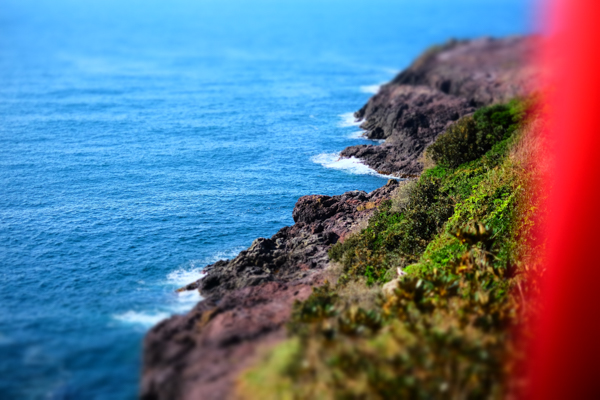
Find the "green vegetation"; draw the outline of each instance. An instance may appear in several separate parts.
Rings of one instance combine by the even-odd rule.
[[[435,163],[442,167],[455,168],[467,162],[478,159],[489,151],[495,146],[497,146],[493,154],[501,155],[506,146],[505,140],[512,136],[524,115],[522,103],[514,101],[506,105],[500,104],[480,109],[471,117],[462,118],[459,122],[453,125],[430,146],[428,152]],[[494,158],[491,154],[487,158]]]
[[[542,198],[532,193],[540,174],[533,165],[532,153],[537,139],[533,138],[531,105],[525,102],[514,101],[508,104],[487,107],[457,122],[429,148],[427,154],[437,165],[425,171],[417,181],[404,183],[392,200],[380,205],[365,229],[331,248],[329,256],[343,266],[338,280],[315,289],[309,299],[295,305],[290,326],[290,340],[279,346],[241,380],[240,392],[245,398],[341,399],[459,399],[503,398],[517,390],[507,379],[522,354],[514,337],[515,328],[528,314],[524,301],[536,288],[522,274],[533,251],[530,239]],[[367,291],[393,279],[395,290],[370,303],[349,300],[346,288],[360,281]],[[407,275],[397,278],[397,268],[402,268]]]
[[[506,263],[512,241],[510,229],[514,224],[514,211],[518,193],[522,190],[514,167],[506,156],[516,138],[515,133],[519,123],[525,116],[523,103],[514,101],[506,105],[496,105],[478,110],[474,116],[461,119],[444,134],[427,150],[438,166],[424,172],[417,182],[410,184],[408,198],[401,207],[393,207],[393,201],[387,202],[381,206],[364,231],[333,247],[329,253],[331,259],[342,263],[348,276],[365,275],[369,284],[389,280],[389,272],[412,263],[419,262],[419,268],[443,267],[466,251],[466,247],[456,239],[454,234],[469,221],[477,221],[487,226],[498,243],[500,258],[496,265]],[[443,161],[456,157],[457,149],[472,149],[461,156],[467,161],[453,168],[451,163]],[[464,125],[473,126],[473,131],[466,136],[456,135]],[[474,154],[480,155],[473,161]]]

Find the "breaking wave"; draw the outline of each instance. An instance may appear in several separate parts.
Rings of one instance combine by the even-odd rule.
[[[121,322],[132,325],[137,325],[145,328],[149,328],[156,324],[162,320],[167,318],[171,315],[166,312],[145,312],[127,311],[127,312],[120,314],[114,316],[114,319]]]
[[[353,112],[348,112],[350,113],[345,113],[338,116],[342,119],[341,120],[338,125],[341,127],[348,127],[359,126],[362,122],[362,120],[357,121],[355,117]]]
[[[319,164],[327,168],[341,170],[350,174],[367,175],[371,175],[389,179],[390,176],[381,174],[364,164],[358,159],[354,157],[348,158],[341,158],[339,153],[324,153],[312,157],[311,160],[315,163]]]
[[[361,92],[371,94],[377,94],[382,85],[381,84],[377,84],[375,85],[371,85],[361,86],[360,89]]]

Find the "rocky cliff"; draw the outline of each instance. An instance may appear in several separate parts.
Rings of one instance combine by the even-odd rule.
[[[307,298],[314,286],[322,282],[329,263],[327,251],[332,244],[342,240],[372,214],[382,201],[391,197],[400,184],[391,179],[386,185],[370,193],[354,191],[331,197],[318,195],[305,196],[299,199],[293,211],[294,225],[283,228],[271,238],[260,238],[233,260],[221,261],[206,267],[204,277],[179,290],[198,290],[206,298],[186,315],[174,316],[158,324],[147,334],[144,344],[144,360],[140,396],[144,399],[223,399],[229,397],[237,374],[252,362],[261,346],[267,346],[285,338],[285,324],[289,318],[293,302]],[[398,176],[418,174],[421,170],[420,158],[425,148],[454,121],[481,106],[521,95],[534,72],[523,66],[524,58],[534,45],[531,39],[517,37],[504,39],[483,39],[471,41],[453,41],[428,51],[375,95],[356,115],[370,138],[386,139],[386,143],[379,146],[354,146],[343,151],[342,156],[360,158],[368,165],[380,171]]]
[[[142,399],[225,399],[237,374],[251,361],[258,347],[273,343],[285,337],[285,324],[289,317],[294,300],[304,300],[311,292],[311,288],[322,281],[321,271],[328,266],[327,250],[333,244],[347,236],[363,220],[369,217],[382,201],[389,198],[400,184],[395,180],[390,180],[386,185],[370,193],[354,191],[331,197],[319,195],[304,196],[299,199],[293,211],[294,226],[283,228],[270,239],[262,238],[255,240],[251,247],[230,261],[220,261],[205,268],[206,276],[179,290],[199,290],[205,299],[186,315],[173,317],[160,323],[149,332],[144,342],[144,366],[141,391]]]
[[[362,120],[361,128],[366,130],[366,137],[373,139],[386,139],[383,145],[362,145],[346,148],[342,153],[342,157],[357,157],[367,165],[381,173],[399,176],[411,176],[420,173],[423,168],[421,158],[424,151],[452,122],[482,106],[506,101],[526,93],[535,76],[535,69],[526,66],[525,60],[534,52],[535,39],[528,37],[511,37],[502,39],[485,38],[468,41],[450,41],[443,45],[430,48],[410,66],[381,88],[355,115],[357,120]]]

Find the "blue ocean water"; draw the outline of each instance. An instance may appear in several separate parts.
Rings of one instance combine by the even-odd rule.
[[[362,106],[381,83],[387,81],[428,46],[448,39],[525,33],[531,30],[529,4],[526,0],[354,0],[226,1],[88,0],[3,0],[0,6],[0,389],[1,399],[130,399],[136,397],[143,335],[152,324],[173,313],[186,312],[198,299],[195,294],[176,295],[172,290],[197,278],[202,267],[219,259],[232,257],[258,237],[268,237],[292,222],[291,211],[299,196],[316,193],[332,195],[355,189],[371,191],[386,181],[359,164],[335,161],[345,146],[364,143],[348,115]]]

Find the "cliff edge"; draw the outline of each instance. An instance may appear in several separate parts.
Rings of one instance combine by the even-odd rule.
[[[534,68],[527,66],[526,62],[535,49],[535,39],[531,37],[511,37],[499,39],[489,38],[460,41],[452,40],[443,45],[432,47],[381,89],[355,115],[356,119],[363,121],[360,127],[366,131],[365,136],[371,139],[386,139],[383,145],[359,145],[346,148],[341,154],[345,158],[356,157],[370,167],[382,173],[400,177],[417,175],[423,170],[422,153],[451,123],[483,106],[506,101],[527,94],[536,74]]]
[[[174,316],[158,324],[147,335],[144,342],[144,356],[140,395],[141,399],[222,399],[231,397],[234,382],[238,374],[252,363],[260,347],[274,344],[286,338],[285,324],[289,319],[294,301],[307,299],[313,287],[322,283],[329,263],[327,249],[361,227],[361,222],[367,220],[382,201],[389,199],[402,184],[391,179],[386,185],[370,193],[351,191],[338,196],[311,195],[299,198],[293,212],[295,225],[283,228],[271,238],[259,238],[232,260],[220,261],[205,268],[206,276],[179,290],[198,290],[206,298],[186,314]],[[534,71],[523,65],[527,54],[533,50],[534,41],[530,38],[513,37],[504,39],[487,38],[469,41],[453,41],[429,50],[391,82],[383,86],[355,116],[364,121],[361,126],[371,139],[387,139],[383,145],[365,145],[349,147],[342,152],[342,157],[357,157],[369,166],[381,172],[399,177],[419,175],[423,168],[420,160],[424,150],[452,123],[480,106],[503,101],[525,94],[528,81],[533,79]]]

